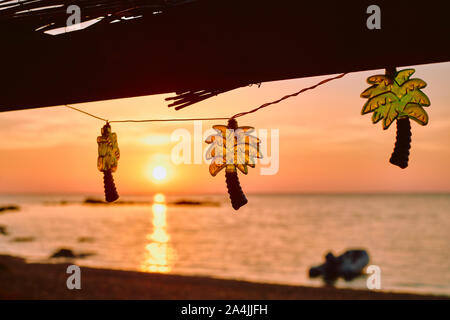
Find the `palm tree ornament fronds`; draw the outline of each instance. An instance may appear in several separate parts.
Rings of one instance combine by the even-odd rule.
[[[208,170],[212,176],[216,176],[221,170],[225,168],[226,183],[232,206],[236,211],[248,202],[241,188],[238,176],[238,168],[243,174],[248,174],[248,167],[255,168],[256,158],[262,158],[259,148],[259,139],[251,134],[255,128],[247,126],[239,127],[236,120],[233,118],[228,121],[228,125],[214,125],[213,127],[217,133],[208,137],[205,142],[211,145],[208,150],[206,156],[206,160],[212,160]]]
[[[416,71],[413,69],[405,69],[397,72],[395,68],[388,68],[385,75],[375,75],[368,78],[367,82],[372,85],[361,94],[361,97],[369,99],[365,104],[361,113],[365,114],[373,112],[372,121],[374,124],[382,120],[382,128],[387,130],[394,120],[396,120],[397,126],[397,133],[395,147],[389,162],[403,169],[408,166],[408,162],[411,139],[411,128],[409,118],[422,125],[428,124],[428,115],[423,108],[430,105],[430,101],[426,95],[420,89],[426,87],[426,83],[422,80],[417,78],[410,79],[411,75]]]

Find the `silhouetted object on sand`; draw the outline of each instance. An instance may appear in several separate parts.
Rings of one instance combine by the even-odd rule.
[[[362,274],[362,272],[369,262],[369,254],[364,250],[349,250],[337,257],[330,252],[325,256],[325,263],[315,267],[311,267],[309,271],[309,276],[312,278],[322,276],[325,282],[331,283],[341,277],[348,281],[353,279]]]
[[[93,253],[85,253],[75,254],[72,250],[64,248],[61,248],[53,253],[50,257],[51,259],[54,258],[63,258],[72,259],[79,258],[83,258],[94,255]]]
[[[227,280],[209,277],[179,275],[117,270],[83,267],[81,276],[82,290],[68,290],[65,283],[70,274],[66,274],[67,265],[63,264],[26,263],[23,258],[0,255],[0,271],[2,265],[12,272],[0,272],[0,299],[90,299],[103,300],[107,299],[118,300],[128,299],[173,300],[193,300],[216,299],[227,300],[232,299],[255,300],[270,299],[274,300],[313,299],[336,299],[341,300],[370,299],[444,299],[448,300],[448,296],[407,294],[366,290],[340,289],[327,287],[323,288],[261,283],[238,280]],[[275,319],[275,317],[247,317],[241,315],[229,319]],[[211,319],[206,316],[186,317],[186,319]],[[178,318],[170,316],[161,318],[170,320]],[[152,320],[157,317],[146,316]]]
[[[20,210],[20,207],[15,205],[10,205],[6,206],[0,207],[0,213],[2,213],[8,211],[16,211]]]

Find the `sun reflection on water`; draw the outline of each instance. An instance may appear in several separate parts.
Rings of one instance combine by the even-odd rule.
[[[170,245],[169,246],[170,237],[167,231],[167,220],[166,222],[167,206],[165,203],[165,195],[159,193],[154,196],[154,203],[152,206],[152,220],[153,232],[147,235],[147,240],[151,241],[146,246],[145,258],[141,266],[141,270],[147,272],[168,273],[171,269],[170,264],[171,256],[173,255],[173,251]]]

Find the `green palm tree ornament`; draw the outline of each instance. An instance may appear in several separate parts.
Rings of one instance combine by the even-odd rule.
[[[372,85],[361,94],[361,97],[368,99],[362,110],[362,115],[373,112],[372,121],[374,124],[382,120],[382,126],[384,130],[388,129],[394,120],[396,120],[397,126],[397,133],[395,147],[389,162],[403,169],[408,166],[408,162],[411,139],[411,128],[409,118],[424,126],[428,123],[428,115],[423,108],[430,105],[430,100],[420,89],[426,87],[426,83],[422,80],[417,78],[410,78],[415,71],[414,69],[405,69],[397,72],[395,68],[388,68],[385,75],[375,75],[368,78],[367,82]]]
[[[248,174],[248,167],[255,167],[256,158],[262,158],[259,148],[259,139],[249,134],[254,131],[254,127],[245,126],[239,127],[236,120],[233,118],[228,121],[228,125],[215,125],[212,127],[216,130],[216,134],[209,136],[205,142],[211,145],[207,152],[206,157],[207,160],[212,160],[209,167],[209,171],[212,176],[216,176],[221,170],[225,168],[225,174],[227,187],[233,209],[237,210],[248,202],[241,188],[238,176],[238,168],[243,174]]]

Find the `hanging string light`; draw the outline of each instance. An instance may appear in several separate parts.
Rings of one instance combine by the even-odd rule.
[[[103,172],[104,178],[104,184],[105,200],[108,202],[113,202],[119,198],[115,185],[112,173],[116,171],[118,165],[118,161],[120,157],[120,151],[118,147],[117,138],[116,133],[112,132],[110,124],[108,122],[101,128],[101,136],[97,136],[98,150],[98,157],[97,166],[99,171]]]
[[[226,184],[233,208],[237,210],[248,202],[241,188],[238,176],[238,168],[243,174],[248,174],[248,167],[255,167],[255,160],[262,157],[259,151],[259,139],[249,134],[255,129],[247,126],[238,127],[236,118],[256,112],[263,108],[273,105],[329,82],[344,77],[346,73],[336,76],[325,79],[314,85],[300,90],[276,100],[265,103],[248,111],[238,113],[231,117],[160,119],[126,120],[115,120],[111,121],[68,105],[67,107],[92,117],[106,122],[101,131],[102,135],[97,138],[98,146],[98,168],[104,175],[105,198],[108,203],[119,199],[112,175],[116,171],[120,154],[117,142],[117,135],[111,131],[110,123],[133,123],[204,120],[229,120],[227,125],[217,125],[213,126],[217,133],[209,137],[205,142],[211,145],[207,153],[207,159],[212,160],[209,169],[211,175],[215,176],[225,167]],[[388,68],[385,75],[376,75],[368,78],[367,82],[372,85],[362,93],[360,97],[368,99],[362,110],[362,114],[373,113],[372,122],[376,123],[382,120],[383,129],[387,129],[396,119],[397,127],[397,136],[394,150],[389,162],[402,168],[406,168],[408,164],[411,136],[410,118],[422,125],[426,125],[429,117],[423,108],[430,105],[429,99],[420,89],[426,87],[426,83],[420,79],[409,79],[416,70],[407,69],[397,72],[395,68]]]
[[[397,126],[396,141],[393,153],[390,159],[391,163],[403,169],[408,166],[409,154],[411,139],[411,133],[410,118],[423,126],[428,123],[428,115],[423,108],[430,105],[430,101],[426,95],[420,89],[426,87],[426,83],[422,80],[417,78],[410,79],[411,75],[416,71],[413,69],[405,69],[397,72],[395,68],[388,68],[385,75],[376,75],[368,78],[367,82],[372,85],[361,94],[361,97],[369,99],[363,107],[361,114],[373,113],[372,120],[374,124],[382,120],[382,126],[386,131],[395,119]]]
[[[270,102],[265,103],[248,111],[241,112],[229,117],[193,118],[155,119],[148,119],[136,120],[132,119],[120,120],[108,120],[72,106],[66,105],[69,108],[102,121],[106,122],[101,131],[102,135],[97,138],[98,146],[98,168],[104,175],[105,201],[112,202],[119,198],[113,179],[112,173],[116,171],[120,154],[117,142],[117,135],[111,131],[110,123],[135,123],[158,122],[193,121],[200,120],[229,120],[227,125],[218,125],[212,126],[218,133],[208,138],[206,142],[212,144],[207,153],[207,159],[213,160],[208,168],[212,176],[214,176],[225,167],[226,184],[233,208],[237,210],[248,202],[241,188],[238,176],[238,170],[245,174],[248,174],[248,167],[255,167],[256,159],[262,157],[259,150],[259,139],[249,134],[253,132],[254,128],[246,126],[238,127],[236,118],[250,114],[298,95],[306,91],[314,89],[330,81],[344,77],[346,73],[339,75],[325,79],[309,87],[303,88],[298,91]]]
[[[259,151],[259,146],[260,140],[256,137],[249,134],[255,129],[248,126],[238,127],[236,119],[232,118],[228,121],[228,126],[222,125],[214,125],[213,127],[217,133],[208,137],[205,142],[211,145],[207,152],[206,158],[211,161],[209,171],[212,176],[216,176],[221,170],[225,168],[226,183],[232,206],[236,211],[248,202],[239,182],[237,168],[243,173],[247,175],[249,166],[255,168],[256,158],[263,158]]]

